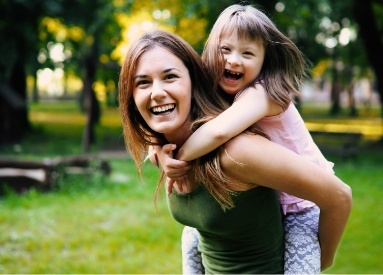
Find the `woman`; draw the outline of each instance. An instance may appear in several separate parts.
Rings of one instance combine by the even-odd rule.
[[[275,189],[312,201],[321,208],[320,227],[325,228],[319,237],[327,266],[331,265],[336,250],[344,230],[351,207],[351,189],[335,176],[297,155],[259,135],[258,129],[252,128],[229,141],[211,153],[196,160],[191,171],[188,175],[187,187],[183,189],[176,183],[169,199],[169,208],[175,219],[183,224],[197,228],[200,234],[199,248],[202,253],[203,264],[207,273],[283,273],[283,234],[281,216]],[[175,144],[179,148],[198,126],[222,112],[227,106],[212,88],[212,84],[205,73],[198,55],[190,46],[179,37],[163,31],[156,31],[145,35],[134,43],[129,50],[122,68],[119,83],[119,95],[125,142],[140,172],[142,160],[147,153],[149,145]],[[160,189],[160,183],[157,188],[157,195]]]

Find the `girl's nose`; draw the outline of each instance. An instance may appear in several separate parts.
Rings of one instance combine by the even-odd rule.
[[[227,61],[230,65],[235,66],[237,66],[241,64],[241,61],[240,56],[236,55],[238,54],[233,53],[228,56]]]

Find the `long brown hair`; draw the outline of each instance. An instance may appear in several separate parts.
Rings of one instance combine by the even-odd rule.
[[[192,92],[191,116],[193,121],[192,130],[193,131],[205,122],[217,116],[228,107],[228,103],[223,100],[213,89],[213,84],[202,64],[202,60],[198,54],[190,45],[177,35],[164,31],[157,30],[152,32],[146,33],[134,42],[128,51],[121,70],[119,81],[119,106],[123,129],[125,145],[134,160],[140,176],[142,175],[142,163],[144,158],[147,154],[149,145],[163,145],[168,143],[163,135],[152,130],[147,124],[137,109],[133,97],[133,81],[136,71],[136,67],[142,54],[156,46],[159,46],[169,51],[182,60],[189,72],[192,85]],[[193,162],[193,167],[197,180],[203,183],[224,209],[233,206],[231,198],[231,191],[226,185],[227,179],[222,171],[220,167],[218,149],[210,153]],[[163,183],[163,173],[157,187],[156,196],[158,196],[160,188]]]
[[[290,95],[300,95],[299,91],[303,78],[306,74],[307,66],[307,61],[302,53],[292,41],[277,29],[274,23],[260,10],[250,5],[242,5],[236,4],[228,7],[221,13],[214,25],[206,42],[202,56],[203,61],[214,80],[216,88],[224,72],[224,60],[220,48],[220,44],[221,40],[224,35],[230,35],[232,32],[237,31],[238,39],[261,40],[265,48],[265,58],[261,73],[267,93],[271,99],[285,110],[288,106],[291,100]]]

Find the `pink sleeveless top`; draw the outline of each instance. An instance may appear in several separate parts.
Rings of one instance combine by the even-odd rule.
[[[315,163],[324,169],[334,173],[333,168],[334,164],[326,160],[322,153],[314,142],[309,132],[306,127],[302,118],[295,106],[293,102],[290,102],[289,106],[285,111],[278,115],[263,118],[256,123],[270,138],[274,142],[283,146]],[[279,198],[284,214],[294,212],[298,212],[308,207],[316,205],[312,202],[301,199],[283,192],[279,192]]]

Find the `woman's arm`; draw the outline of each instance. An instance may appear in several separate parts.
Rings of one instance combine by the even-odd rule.
[[[176,159],[190,161],[208,153],[215,149],[227,141],[245,130],[263,117],[273,115],[282,111],[277,105],[269,100],[265,91],[262,85],[258,84],[246,89],[236,101],[226,110],[214,119],[206,123],[196,130],[188,139],[179,150],[176,156]]]
[[[281,146],[270,141],[260,136],[244,133],[227,142],[221,155],[221,164],[223,169],[229,176],[247,183],[264,186],[285,192],[298,197],[309,200],[315,203],[320,207],[319,238],[322,254],[322,270],[331,266],[338,246],[345,228],[352,206],[352,197],[350,187],[341,181],[338,177],[306,159]]]

